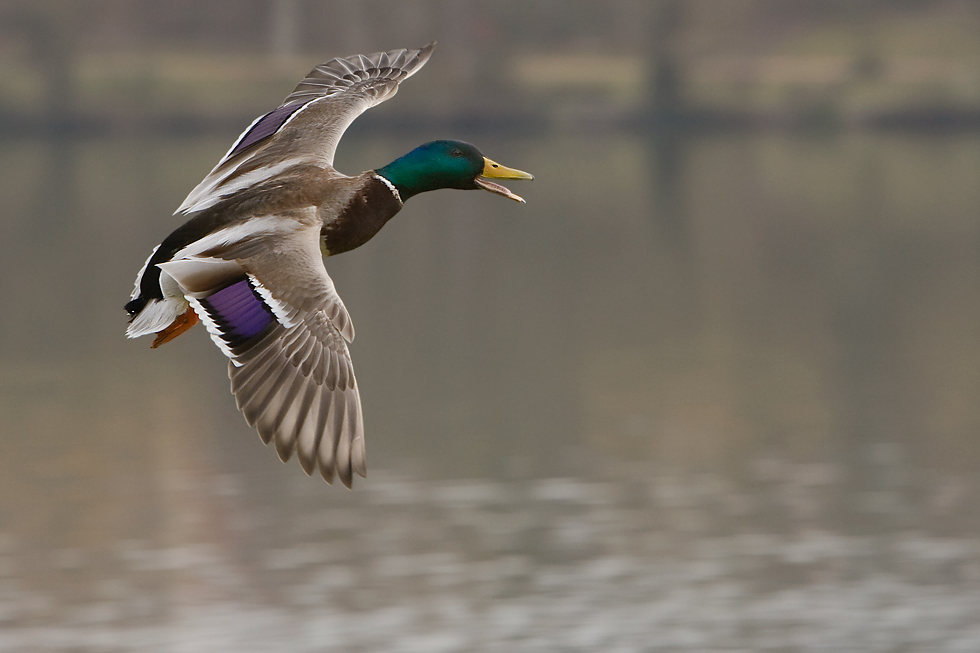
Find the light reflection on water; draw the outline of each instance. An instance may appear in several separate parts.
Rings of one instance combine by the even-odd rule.
[[[797,465],[770,458],[756,464],[748,491],[712,474],[664,475],[638,467],[622,467],[591,478],[554,478],[508,482],[481,480],[436,482],[381,473],[341,501],[325,500],[320,487],[299,479],[280,497],[289,507],[283,519],[281,506],[254,507],[242,497],[243,476],[193,477],[171,473],[162,491],[181,511],[184,538],[164,545],[137,539],[115,542],[108,551],[73,548],[49,551],[47,559],[64,582],[96,565],[108,571],[74,601],[22,587],[9,560],[24,555],[16,543],[6,542],[8,588],[0,606],[8,628],[0,640],[9,650],[26,650],[29,645],[78,650],[322,650],[326,645],[346,650],[581,650],[772,649],[897,650],[971,650],[980,643],[977,603],[980,561],[976,538],[933,534],[914,524],[866,535],[840,533],[830,517],[817,518],[841,472],[832,465]],[[869,518],[881,518],[904,501],[885,492],[882,497],[857,497]],[[780,528],[769,531],[740,527],[771,511],[779,513]],[[227,524],[217,529],[197,517],[217,508]],[[256,534],[264,544],[248,542]]]
[[[370,474],[351,493],[304,477],[295,462],[282,466],[235,412],[220,355],[200,332],[155,351],[122,339],[122,305],[148,249],[174,225],[166,218],[227,142],[13,142],[0,145],[0,177],[10,217],[0,223],[0,367],[0,649],[7,650],[735,650],[975,650],[980,648],[980,520],[978,516],[980,321],[980,139],[862,138],[810,141],[778,137],[719,137],[682,143],[646,142],[624,137],[484,143],[472,136],[495,159],[536,173],[523,208],[472,192],[420,196],[368,246],[328,263],[359,332],[352,351],[365,398]],[[400,143],[364,140],[338,163],[349,172],[380,164],[434,133]]]

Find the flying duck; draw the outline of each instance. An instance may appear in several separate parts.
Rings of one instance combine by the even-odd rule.
[[[216,346],[229,358],[228,372],[238,408],[267,445],[271,440],[284,463],[294,453],[308,476],[316,469],[329,484],[337,477],[350,488],[353,473],[366,476],[364,429],[360,397],[347,345],[355,337],[351,319],[324,266],[323,258],[358,248],[374,236],[413,194],[444,188],[481,189],[524,203],[523,199],[492,179],[533,179],[530,174],[494,163],[471,144],[446,139],[427,143],[383,167],[349,177],[332,168],[336,146],[347,127],[360,113],[394,96],[400,83],[425,65],[434,48],[435,42],[420,49],[404,49],[333,59],[313,69],[279,107],[255,120],[175,211],[188,219],[155,248],[138,274],[131,300],[124,306],[129,315],[127,337],[155,334],[152,348],[167,342],[202,321]]]

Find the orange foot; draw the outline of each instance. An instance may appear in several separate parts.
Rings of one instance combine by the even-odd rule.
[[[188,309],[163,330],[157,333],[155,339],[151,345],[151,348],[155,348],[175,338],[198,323],[199,318],[192,308],[188,306]]]

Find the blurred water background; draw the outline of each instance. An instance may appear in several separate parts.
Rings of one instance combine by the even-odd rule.
[[[951,0],[800,2],[784,0],[406,2],[198,1],[4,2],[0,12],[0,651],[976,651],[980,642],[980,3]],[[380,166],[428,139],[451,137],[473,141],[491,158],[536,174],[533,184],[511,184],[527,207],[483,193],[440,192],[419,196],[368,245],[326,262],[358,329],[352,353],[363,395],[370,475],[347,492],[280,463],[234,409],[222,356],[200,329],[158,350],[124,338],[124,304],[149,249],[180,222],[169,215],[254,116],[274,107],[308,69],[328,57],[423,44],[439,39],[433,60],[393,100],[361,117],[341,144],[336,167],[350,173]]]

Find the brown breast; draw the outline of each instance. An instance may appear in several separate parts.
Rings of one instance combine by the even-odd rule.
[[[348,251],[362,245],[372,238],[384,225],[393,216],[401,209],[402,203],[390,187],[374,174],[366,178],[366,183],[357,190],[337,217],[325,223],[321,231],[322,242],[327,255],[333,255]]]

